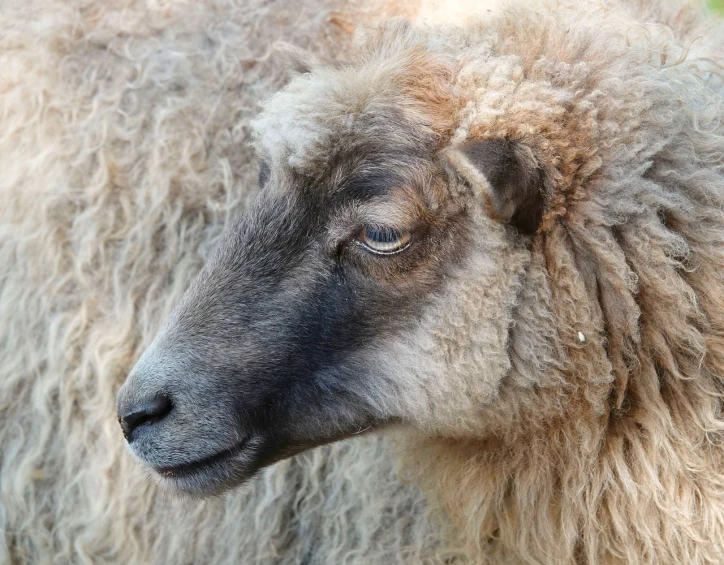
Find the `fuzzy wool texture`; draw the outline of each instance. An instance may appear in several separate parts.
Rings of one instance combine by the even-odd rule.
[[[724,422],[722,415],[724,359],[724,202],[722,100],[723,29],[703,19],[699,7],[666,2],[588,5],[559,3],[554,12],[514,10],[479,27],[479,41],[470,27],[462,38],[455,32],[418,36],[406,30],[390,33],[400,50],[414,43],[425,43],[431,59],[453,57],[457,66],[451,100],[457,114],[451,134],[453,143],[493,136],[512,140],[530,148],[546,174],[546,211],[540,231],[532,238],[529,262],[521,286],[510,320],[506,354],[512,366],[496,384],[495,399],[478,412],[482,423],[463,417],[470,394],[487,390],[491,375],[487,357],[498,363],[499,349],[483,353],[477,370],[482,386],[454,385],[441,395],[449,406],[460,405],[458,431],[473,430],[469,437],[456,440],[409,434],[402,439],[411,476],[444,505],[480,553],[493,563],[667,563],[712,564],[724,562]],[[488,320],[492,304],[456,290],[429,316],[436,322],[417,329],[428,337],[481,320]],[[469,375],[468,332],[438,340],[430,359],[445,359],[447,377],[426,390],[428,398],[452,384],[457,373]],[[420,404],[412,410],[420,416],[422,430],[446,420]],[[510,250],[502,246],[484,261],[514,266]],[[423,363],[408,379],[424,378],[427,364]]]
[[[430,360],[448,360],[457,382],[419,373],[438,400],[429,407],[409,397],[420,431],[396,430],[405,468],[398,478],[388,439],[372,435],[321,448],[276,465],[237,492],[207,501],[179,499],[157,488],[125,451],[114,413],[114,394],[228,224],[255,194],[258,165],[249,140],[258,105],[286,81],[268,46],[276,39],[311,48],[323,58],[344,57],[350,46],[349,28],[367,20],[369,9],[326,2],[96,2],[77,6],[9,1],[0,10],[0,265],[10,265],[0,276],[0,563],[467,563],[721,563],[724,559],[724,473],[722,405],[724,358],[724,196],[721,112],[721,30],[703,23],[695,6],[681,13],[674,2],[620,8],[611,2],[513,12],[465,31],[401,32],[390,41],[393,49],[421,43],[434,59],[457,60],[452,93],[440,100],[455,105],[455,123],[440,126],[453,141],[501,134],[530,145],[546,169],[548,206],[542,230],[528,246],[499,244],[504,229],[479,219],[495,253],[470,272],[501,277],[495,292],[474,300],[477,281],[454,278],[450,284],[467,302],[445,303],[445,296],[422,318],[416,339],[427,338]],[[498,329],[473,334],[482,347],[496,347],[496,382],[476,382],[464,327],[494,311]],[[447,511],[469,542],[466,548],[413,486],[413,480]],[[307,159],[320,142],[306,137],[305,154],[296,146],[279,148],[278,158]],[[469,392],[489,408],[475,415]],[[409,374],[420,364],[396,355]]]
[[[722,102],[722,25],[705,18],[699,5],[676,2],[557,2],[549,8],[514,8],[476,26],[418,29],[394,23],[367,36],[351,66],[323,70],[295,82],[267,103],[261,117],[254,122],[259,150],[274,163],[314,172],[328,160],[339,132],[354,131],[356,117],[377,104],[394,104],[415,122],[439,133],[441,147],[478,139],[502,138],[526,147],[544,172],[545,211],[540,229],[525,246],[506,235],[502,226],[480,217],[474,224],[468,262],[455,271],[409,334],[390,344],[380,366],[390,382],[368,394],[415,428],[399,431],[406,473],[444,506],[469,539],[471,554],[482,554],[487,562],[576,564],[653,563],[716,564],[724,561],[724,473],[722,399],[724,392],[724,202]]]

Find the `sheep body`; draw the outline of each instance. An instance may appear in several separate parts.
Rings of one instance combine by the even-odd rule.
[[[452,139],[457,141],[490,135],[523,141],[550,170],[546,213],[532,249],[515,312],[511,317],[508,347],[511,365],[478,434],[484,440],[407,439],[408,463],[430,492],[434,492],[492,563],[718,563],[724,559],[724,516],[721,400],[723,311],[721,268],[724,232],[724,186],[721,171],[722,124],[721,32],[698,19],[696,8],[682,10],[674,4],[643,5],[634,8],[562,6],[551,16],[511,14],[491,23],[491,45],[470,48],[456,81],[462,100]],[[512,262],[504,248],[495,261]],[[469,305],[467,315],[480,317]]]
[[[407,470],[448,510],[478,552],[494,563],[717,563],[724,559],[724,517],[721,401],[724,317],[721,268],[724,239],[724,182],[721,171],[722,125],[721,30],[702,19],[697,6],[666,3],[580,5],[557,3],[554,10],[510,10],[497,18],[456,28],[424,30],[392,25],[373,33],[359,59],[338,71],[321,72],[297,81],[268,102],[256,126],[259,150],[270,162],[315,174],[335,153],[334,137],[346,127],[344,120],[373,99],[398,96],[400,107],[454,148],[472,140],[503,139],[525,146],[544,174],[545,214],[528,248],[504,235],[494,220],[473,233],[479,255],[448,279],[412,332],[390,347],[378,373],[394,376],[393,414],[420,430],[400,432]]]
[[[672,25],[639,24],[630,12],[611,7],[561,9],[555,17],[517,14],[474,29],[508,59],[490,59],[487,85],[473,66],[459,74],[459,87],[471,95],[455,135],[460,140],[487,130],[531,138],[563,174],[544,222],[545,237],[533,251],[511,341],[514,387],[542,386],[547,411],[561,414],[556,426],[525,420],[525,428],[509,429],[520,413],[501,411],[483,422],[499,439],[436,440],[400,430],[406,479],[414,479],[441,501],[471,542],[466,553],[446,523],[394,469],[386,438],[374,436],[326,447],[274,466],[259,480],[224,499],[203,502],[173,499],[148,483],[122,449],[113,411],[113,393],[228,223],[246,204],[258,170],[247,140],[257,103],[283,84],[282,72],[266,53],[266,43],[279,38],[327,53],[351,49],[345,25],[328,25],[329,18],[356,24],[369,17],[355,6],[334,6],[321,1],[303,7],[261,3],[106,7],[92,4],[80,11],[61,4],[31,22],[14,2],[3,7],[0,157],[2,161],[0,263],[13,266],[2,278],[0,397],[0,562],[139,563],[335,563],[476,561],[539,563],[721,563],[724,527],[720,403],[724,321],[721,271],[723,243],[720,104],[718,31],[708,30],[694,13],[659,4],[652,16],[639,9],[636,16]],[[632,161],[651,168],[644,187],[615,178],[593,199],[584,190],[598,178],[602,146],[609,174],[630,170]],[[515,92],[519,75],[558,81],[572,96],[562,100],[555,88]],[[557,124],[570,111],[569,122],[542,135],[535,126]],[[445,50],[466,43],[451,32]],[[495,100],[476,95],[487,90],[507,94]],[[528,119],[532,131],[512,131]],[[549,285],[546,271],[562,284]]]

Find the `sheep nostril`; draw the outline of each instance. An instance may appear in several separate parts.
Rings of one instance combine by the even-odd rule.
[[[165,395],[158,395],[150,399],[129,407],[128,411],[124,414],[119,414],[118,417],[124,436],[129,443],[132,443],[135,438],[134,431],[144,424],[152,424],[162,420],[171,412],[173,406],[170,398]]]

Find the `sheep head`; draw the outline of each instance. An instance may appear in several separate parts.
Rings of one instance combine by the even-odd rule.
[[[263,187],[255,203],[229,231],[130,375],[118,398],[118,415],[132,451],[161,477],[180,490],[204,495],[238,485],[264,466],[310,448],[384,426],[411,426],[437,436],[476,436],[486,426],[486,407],[495,403],[501,381],[511,369],[507,335],[529,256],[530,241],[542,219],[545,176],[529,146],[491,133],[461,141],[452,138],[456,108],[452,90],[456,63],[448,57],[435,57],[414,43],[402,48],[387,36],[372,41],[374,47],[355,64],[322,69],[300,76],[268,102],[255,124]]]

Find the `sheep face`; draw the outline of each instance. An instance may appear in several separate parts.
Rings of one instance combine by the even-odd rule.
[[[505,141],[489,139],[451,148],[422,105],[394,87],[394,78],[378,77],[378,83],[363,74],[340,69],[301,77],[270,101],[256,124],[258,149],[262,157],[262,189],[257,201],[224,239],[139,362],[118,396],[118,414],[131,450],[162,478],[183,491],[206,495],[237,485],[265,466],[306,449],[387,425],[414,426],[428,433],[461,436],[477,434],[485,424],[485,407],[495,402],[499,383],[511,367],[506,348],[511,314],[528,254],[524,232],[533,230],[540,213],[532,168],[524,151]]]

